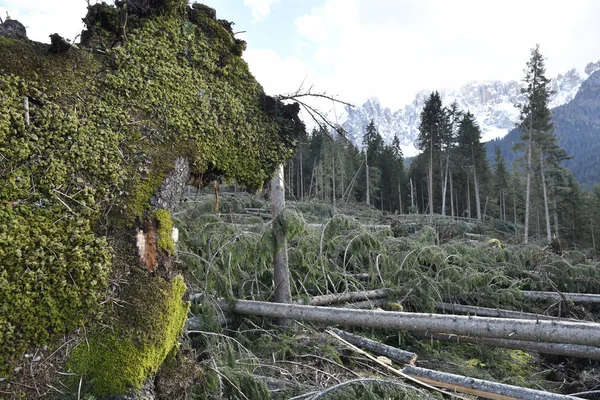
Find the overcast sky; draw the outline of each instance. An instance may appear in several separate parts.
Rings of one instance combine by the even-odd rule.
[[[252,71],[268,92],[274,94],[294,91],[302,82],[318,91],[340,96],[344,100],[359,104],[375,95],[386,106],[396,109],[411,101],[417,91],[459,86],[473,80],[510,79],[520,80],[531,49],[538,42],[547,60],[547,75],[552,76],[600,60],[600,0],[298,0],[202,0],[216,9],[218,17],[235,22],[234,31],[244,31],[237,36],[248,40],[248,49],[244,55]],[[0,17],[4,18],[6,14],[25,23],[30,39],[48,42],[48,35],[55,32],[73,40],[82,28],[81,19],[85,14],[86,0],[0,0]]]

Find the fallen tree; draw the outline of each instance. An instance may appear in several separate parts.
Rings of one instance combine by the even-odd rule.
[[[445,373],[407,365],[401,371],[407,375],[435,386],[443,387],[451,390],[487,398],[489,399],[508,400],[516,399],[525,400],[555,400],[577,399],[577,397],[557,394],[487,381],[453,374]]]
[[[379,289],[375,290],[356,292],[340,293],[318,296],[313,297],[308,300],[308,304],[313,306],[317,306],[330,304],[342,302],[351,302],[361,300],[366,300],[386,297],[389,292],[387,289]],[[304,301],[300,300],[297,304],[304,304]]]
[[[386,357],[393,361],[403,364],[413,364],[417,357],[415,353],[410,352],[380,343],[373,340],[338,329],[332,327],[330,330],[346,341],[354,345]]]
[[[426,339],[430,339],[460,343],[469,343],[494,347],[522,350],[532,352],[570,357],[589,359],[600,360],[600,348],[592,346],[569,344],[525,341],[493,338],[477,337],[473,337],[440,333],[429,333],[427,334],[417,334],[417,336]]]
[[[554,301],[569,300],[573,302],[592,303],[600,303],[600,295],[596,294],[568,293],[566,293],[535,291],[521,291],[522,295],[526,298],[532,300],[541,300]]]
[[[440,303],[435,306],[436,311],[444,311],[448,312],[474,315],[481,316],[503,318],[521,319],[540,320],[563,320],[578,321],[573,319],[568,319],[519,311],[505,310],[456,304],[446,303]]]
[[[357,310],[328,307],[321,307],[242,300],[237,300],[232,306],[225,301],[217,301],[218,306],[223,310],[241,314],[280,318],[284,317],[292,319],[342,325],[405,330],[413,332],[442,332],[451,334],[479,336],[517,340],[535,341],[589,345],[593,346],[600,343],[600,324],[565,321],[543,321],[508,319],[401,312],[392,312],[377,310]]]

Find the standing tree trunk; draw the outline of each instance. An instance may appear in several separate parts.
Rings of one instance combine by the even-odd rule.
[[[543,195],[544,205],[545,217],[547,236],[547,244],[551,243],[552,239],[549,209],[547,192],[544,165],[544,158],[542,153],[540,150],[540,168],[542,183]]]
[[[466,195],[467,205],[468,218],[471,218],[471,211],[470,192],[470,183],[468,175],[467,176],[467,191]]]
[[[450,151],[448,148],[447,153],[446,162],[446,166],[444,176],[442,192],[442,215],[445,216],[446,214],[446,193],[448,180],[449,170],[448,172],[449,167],[449,163]],[[452,199],[451,200],[451,208],[452,206]],[[452,198],[452,193],[451,192],[451,196]],[[452,211],[451,209],[451,213],[452,215]],[[452,187],[451,190],[452,192]]]
[[[368,153],[365,149],[365,156],[366,176],[366,204],[370,204],[370,191],[369,172],[368,157]]]
[[[335,155],[335,143],[332,139],[332,201],[333,215],[336,215],[336,176]]]
[[[454,210],[454,204],[453,185],[453,179],[452,172],[449,173],[450,193],[450,198],[451,212],[451,216],[453,220],[455,215]]]
[[[429,168],[429,172],[428,176],[429,180],[428,185],[428,198],[429,214],[433,217],[433,127],[432,129],[430,141],[430,151]]]
[[[473,147],[472,149],[473,171],[475,191],[476,205],[477,219],[481,221],[481,203],[480,196],[479,185],[477,177],[475,157],[474,158]]]
[[[274,296],[277,303],[291,303],[291,295],[289,271],[287,247],[287,242],[285,233],[280,232],[276,232],[275,243],[276,241],[276,252],[274,256],[274,271],[275,291]],[[285,208],[284,169],[283,171],[283,165],[280,165],[271,181],[271,199],[273,208],[272,211],[274,219],[280,216],[283,212]],[[284,319],[279,319],[279,325],[287,325],[288,321]]]

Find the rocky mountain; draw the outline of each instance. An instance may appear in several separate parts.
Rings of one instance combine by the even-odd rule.
[[[480,81],[468,83],[457,89],[439,89],[444,104],[448,105],[456,101],[461,109],[470,111],[475,115],[482,130],[483,141],[504,137],[515,125],[520,114],[514,105],[522,100],[520,92],[520,82],[514,81],[505,82],[497,81]],[[417,154],[416,142],[421,111],[431,91],[420,91],[415,96],[414,100],[401,109],[394,111],[381,105],[376,98],[369,99],[361,106],[353,108],[346,106],[342,124],[354,144],[361,145],[365,128],[372,118],[386,142],[390,142],[395,135],[399,137],[405,156],[413,156]],[[553,78],[551,83],[554,93],[550,104],[552,108],[565,104],[573,99],[582,83],[594,72],[600,69],[600,62],[588,64],[583,71],[572,69]]]

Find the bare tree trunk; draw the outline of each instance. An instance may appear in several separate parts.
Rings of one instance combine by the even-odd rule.
[[[558,239],[560,237],[559,232],[558,210],[556,196],[555,189],[553,186],[553,210],[555,237]]]
[[[291,296],[290,281],[286,238],[284,234],[279,233],[275,239],[276,245],[277,246],[274,261],[275,301],[279,303],[291,303]],[[271,181],[271,199],[273,207],[273,218],[277,218],[285,209],[285,201],[284,174],[283,165],[280,165]],[[282,325],[287,325],[287,322],[282,316],[278,322]]]
[[[332,193],[332,209],[333,215],[336,215],[336,175],[335,154],[335,143],[332,139]]]
[[[594,233],[593,218],[590,217],[590,225],[592,241],[593,249],[596,250],[595,237]]]
[[[471,218],[471,212],[470,193],[470,181],[468,175],[467,176],[467,192],[466,194],[467,204],[468,218]]]
[[[411,210],[414,210],[415,204],[414,198],[413,183],[412,178],[409,179],[410,184],[411,196]]]
[[[365,156],[366,176],[366,204],[370,204],[370,185],[369,174],[368,157],[368,153],[365,149]]]
[[[542,391],[514,386],[467,377],[425,369],[407,365],[402,370],[403,373],[435,386],[440,386],[451,390],[469,394],[490,399],[507,400],[517,399],[524,400],[555,400],[576,399],[576,397],[568,396]]]
[[[375,290],[358,292],[337,293],[326,295],[316,296],[309,299],[308,304],[314,306],[326,305],[334,303],[345,302],[360,300],[374,299],[379,298],[386,297],[390,292],[386,289],[379,289]],[[297,303],[302,305],[302,302]]]
[[[429,180],[428,185],[428,199],[429,213],[432,217],[433,215],[433,131],[430,138],[430,151],[429,168],[429,172],[428,176]]]
[[[403,364],[413,364],[417,357],[416,353],[409,352],[368,339],[336,328],[330,328],[329,330],[333,332],[346,341],[354,345],[386,357],[393,361]]]
[[[304,191],[304,185],[303,168],[303,164],[302,145],[300,148],[300,200],[303,201],[305,192]]]
[[[445,216],[446,214],[445,208],[446,202],[446,194],[448,179],[449,171],[449,165],[450,151],[448,147],[447,150],[446,165],[443,182],[442,197],[442,215]],[[451,190],[452,192],[452,188],[451,186]],[[452,198],[452,194],[451,192],[451,196]],[[452,202],[451,200],[451,204],[452,206]],[[452,211],[451,209],[451,213],[452,215]]]
[[[401,181],[399,176],[398,178],[398,192],[399,206],[398,213],[401,214],[403,213],[402,201],[401,188]]]
[[[453,219],[455,215],[454,210],[454,204],[453,185],[453,179],[451,171],[449,175],[450,185],[450,198],[451,212],[451,216]]]
[[[540,164],[542,184],[544,204],[545,217],[547,236],[547,243],[551,243],[552,239],[549,209],[547,192],[544,165],[544,160],[543,155],[541,150],[540,152]]]
[[[600,304],[600,295],[596,294],[572,293],[543,292],[539,291],[521,291],[521,293],[525,298],[533,300],[559,301],[564,300],[575,302],[590,303]]]
[[[457,313],[498,318],[528,319],[535,320],[566,320],[563,318],[555,317],[531,313],[517,311],[480,307],[446,303],[440,303],[435,306],[436,311],[448,311],[453,313]]]
[[[396,312],[376,310],[358,310],[339,308],[310,306],[241,300],[237,300],[233,305],[226,301],[217,301],[218,306],[223,310],[245,315],[253,315],[278,318],[286,318],[324,323],[378,328],[382,329],[405,330],[413,332],[427,332],[477,336],[518,340],[587,345],[594,346],[600,343],[600,324],[564,321],[542,321],[431,314],[421,313]]]
[[[311,178],[309,186],[309,197],[312,196],[313,184],[316,168],[317,162],[315,157],[315,159],[313,165],[313,167],[311,173]]]
[[[472,147],[472,154],[473,170],[475,195],[476,201],[476,205],[477,219],[481,221],[481,204],[479,186],[477,175],[476,161],[474,155],[474,151]]]

